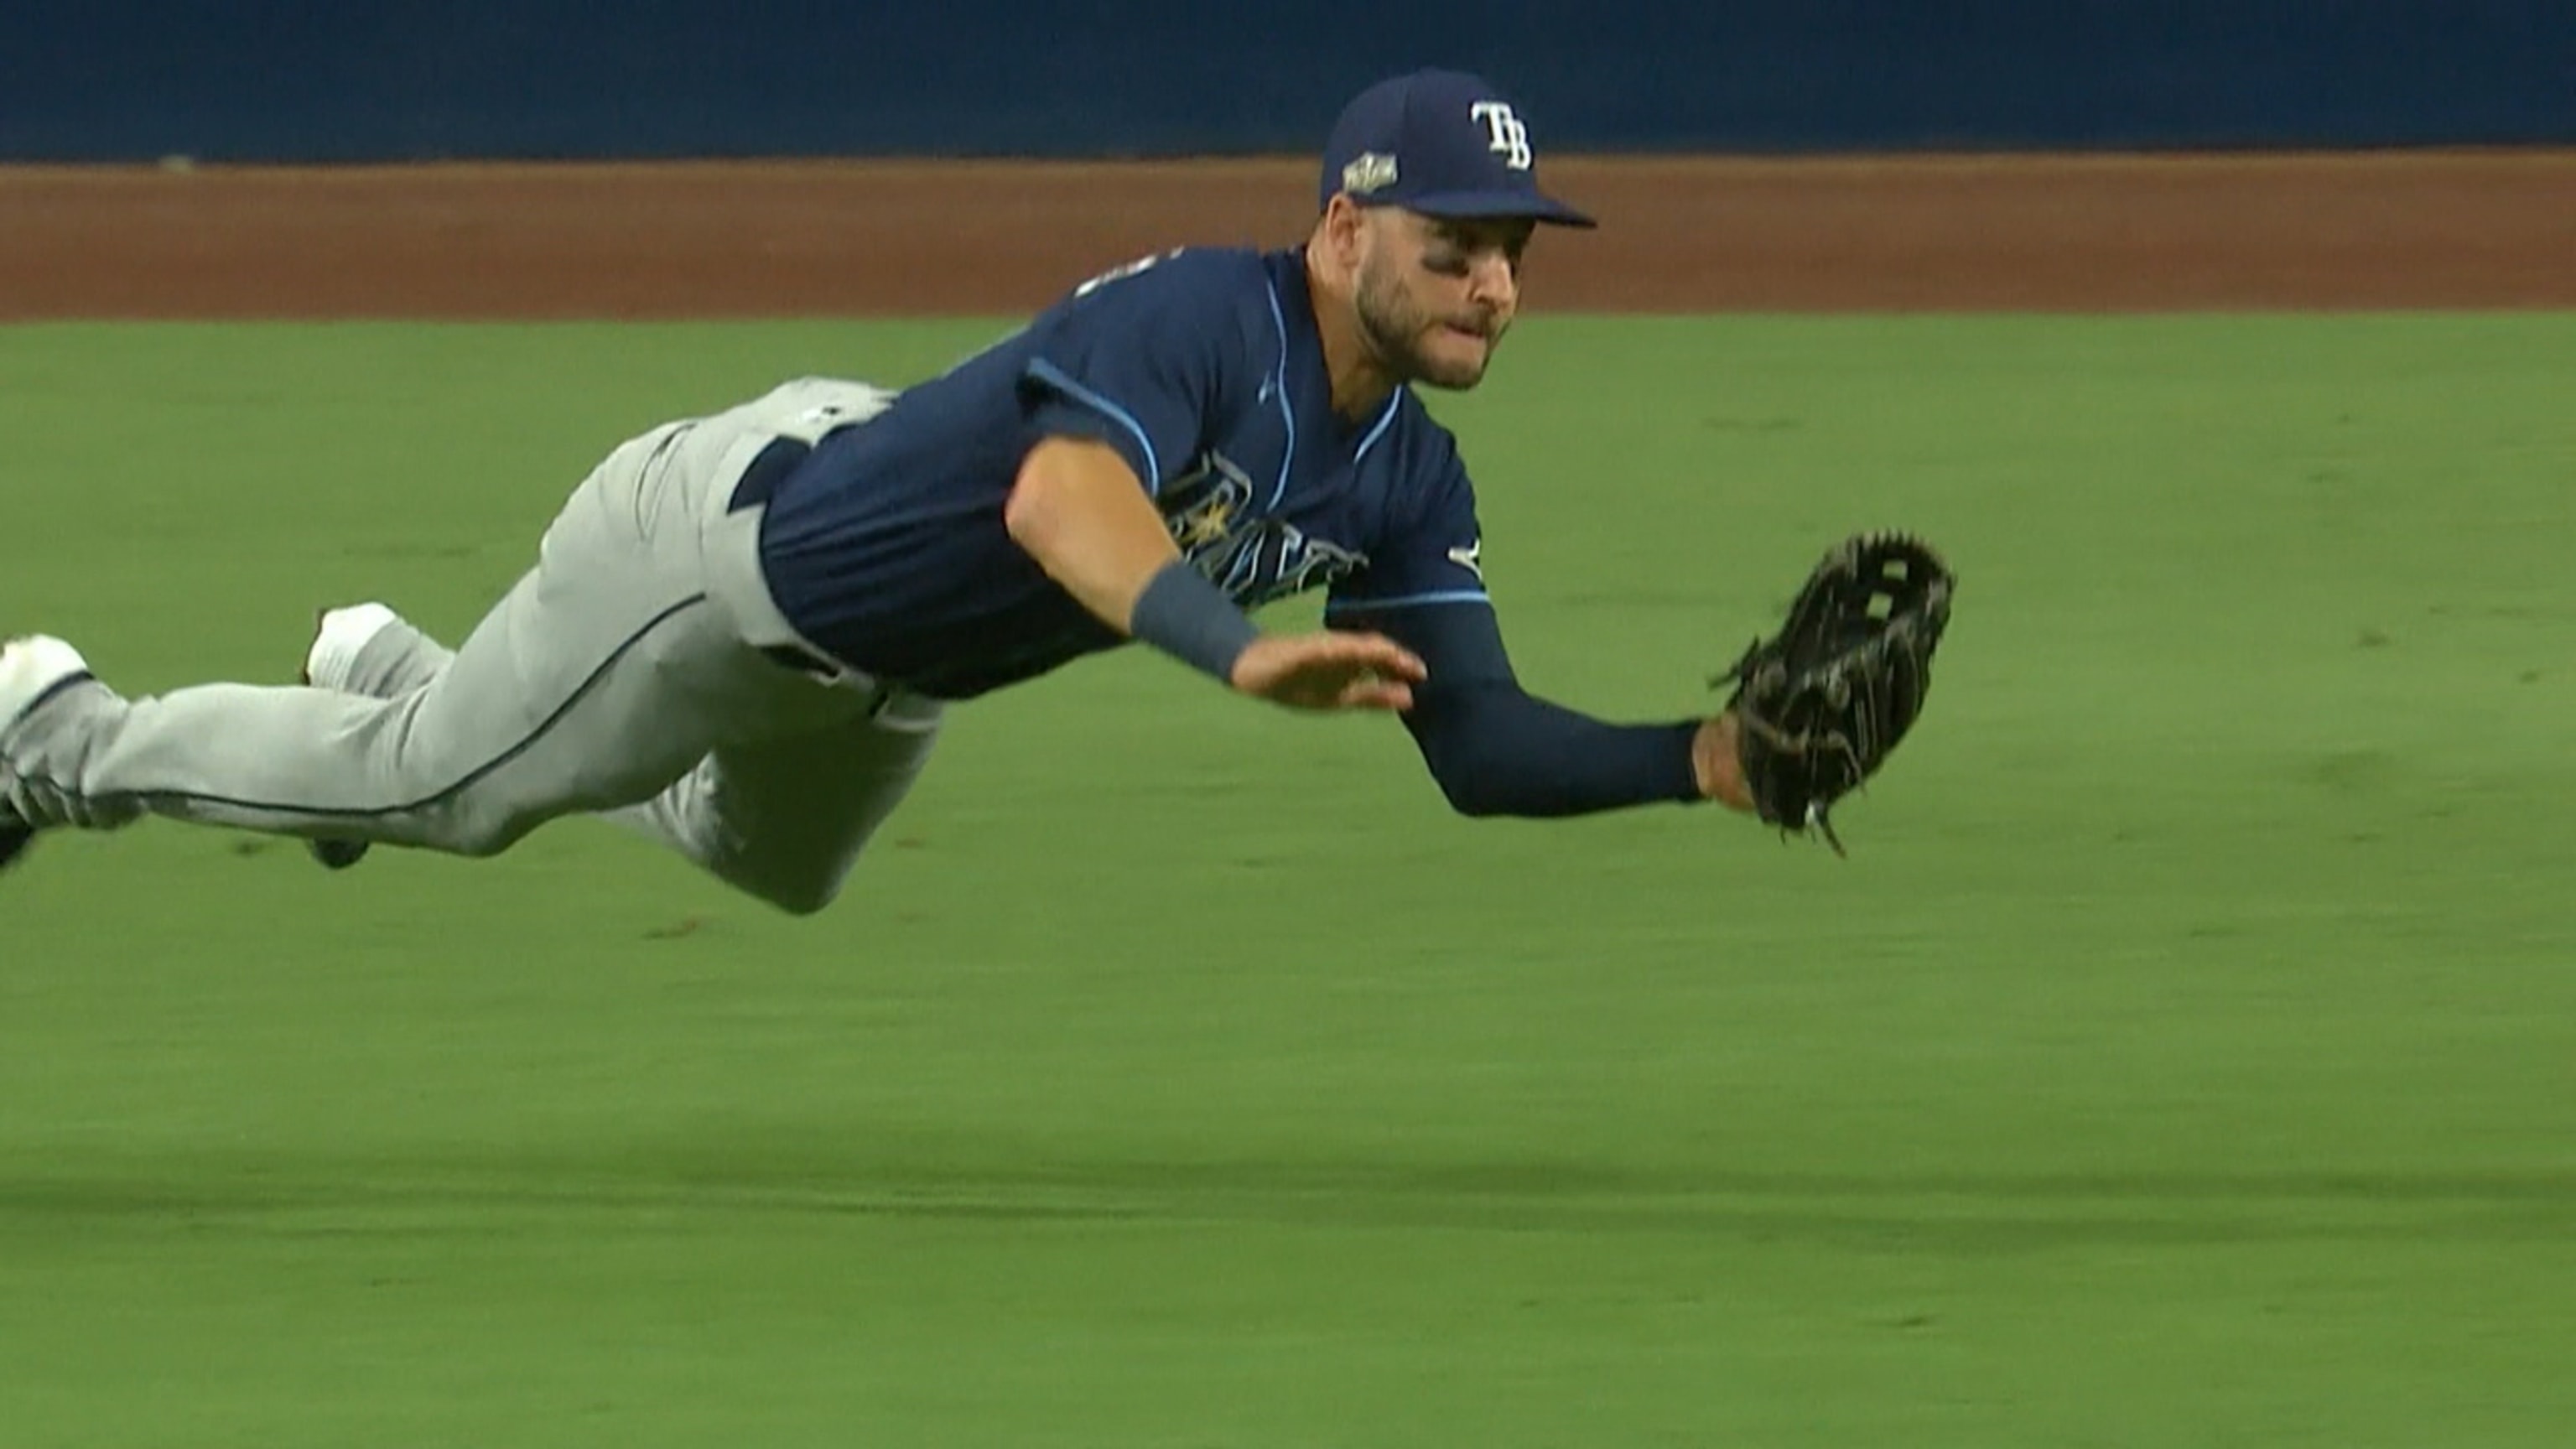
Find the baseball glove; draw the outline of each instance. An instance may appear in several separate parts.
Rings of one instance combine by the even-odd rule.
[[[1955,577],[1931,546],[1907,534],[1879,533],[1854,536],[1830,551],[1807,578],[1777,635],[1757,641],[1712,687],[1736,686],[1727,706],[1738,717],[1738,762],[1759,818],[1786,833],[1814,829],[1840,855],[1844,850],[1828,819],[1831,807],[1874,775],[1917,718],[1929,689],[1932,657],[1946,627]]]

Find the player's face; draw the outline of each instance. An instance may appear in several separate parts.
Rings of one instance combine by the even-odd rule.
[[[1527,219],[1462,220],[1433,218],[1391,207],[1369,213],[1368,237],[1357,273],[1355,298],[1361,329],[1373,352],[1398,378],[1456,390],[1475,387],[1516,314],[1520,262],[1535,225]]]

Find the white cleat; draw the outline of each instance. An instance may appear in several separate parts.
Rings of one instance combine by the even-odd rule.
[[[357,655],[384,629],[399,621],[397,613],[385,604],[369,602],[318,612],[315,633],[308,650],[302,674],[304,684],[344,691],[348,675],[355,668]]]
[[[74,684],[94,678],[85,660],[69,643],[54,637],[37,635],[13,639],[0,648],[0,739],[13,729],[22,717],[55,693]]]
[[[64,690],[95,679],[84,659],[69,643],[49,636],[29,636],[11,640],[0,648],[0,747],[26,715]],[[10,802],[10,792],[0,789],[0,869],[6,869],[24,853],[39,828]],[[8,784],[4,753],[0,753],[0,787]]]

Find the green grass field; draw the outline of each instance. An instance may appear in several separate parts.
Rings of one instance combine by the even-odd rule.
[[[1599,1446],[2566,1446],[2576,1423],[2576,908],[2565,902],[2576,791],[2576,316],[1533,322],[1481,393],[1441,401],[1480,479],[1490,578],[1532,687],[1616,718],[1678,718],[1843,531],[1902,524],[1942,542],[1964,580],[1929,715],[1870,796],[1842,814],[1850,861],[1699,810],[1538,825],[1450,817],[1397,728],[1265,713],[1149,657],[1107,658],[959,712],[923,785],[834,911],[807,923],[768,915],[601,826],[565,823],[492,863],[392,854],[329,878],[291,846],[167,825],[47,843],[0,887],[0,1446],[1097,1446],[1101,1449]],[[62,632],[128,691],[292,674],[317,604],[376,596],[455,636],[522,566],[559,497],[619,437],[811,370],[905,381],[996,332],[947,326],[0,328],[0,629]]]

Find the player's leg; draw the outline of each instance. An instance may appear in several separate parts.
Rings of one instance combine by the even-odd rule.
[[[302,668],[301,683],[379,699],[395,698],[427,685],[454,657],[454,652],[381,603],[369,602],[326,610],[320,614]],[[366,840],[335,836],[310,839],[306,847],[314,860],[331,871],[347,870],[362,861],[371,847]]]
[[[941,712],[934,702],[899,695],[876,714],[789,736],[719,748],[656,799],[608,815],[613,822],[664,844],[729,884],[792,914],[812,914],[833,901],[871,836],[907,795],[933,750]]]
[[[301,683],[381,699],[395,698],[427,685],[454,657],[454,651],[423,632],[382,603],[369,602],[324,611],[317,620],[315,632],[306,652]],[[345,870],[361,862],[370,849],[369,841],[328,836],[307,841],[310,856],[328,870]]]
[[[13,640],[0,648],[0,746],[62,697],[96,687],[83,658],[59,640],[39,639]],[[136,820],[142,811],[130,802],[55,798],[37,781],[22,778],[0,752],[0,871],[17,862],[42,827],[68,825],[90,829],[115,829]]]
[[[172,818],[308,837],[337,836],[475,854],[499,851],[548,818],[649,800],[719,746],[812,720],[766,720],[756,713],[776,679],[818,690],[745,645],[727,610],[709,594],[702,524],[717,473],[766,439],[734,410],[722,428],[676,423],[623,445],[577,490],[546,536],[538,562],[427,686],[388,701],[317,689],[212,685],[130,702],[95,683],[69,678],[0,718],[0,780],[22,825],[101,824],[145,810]],[[11,645],[20,673],[51,668],[58,645]]]
[[[817,912],[835,898],[868,841],[909,791],[931,753],[942,714],[937,702],[899,695],[873,714],[770,740],[720,747],[653,800],[611,811],[605,819],[663,845],[746,893],[796,915]],[[308,683],[376,697],[394,697],[425,685],[455,656],[452,651],[380,603],[331,610],[322,616],[304,668]],[[317,859],[334,870],[354,865],[368,848],[364,840],[312,841]]]

